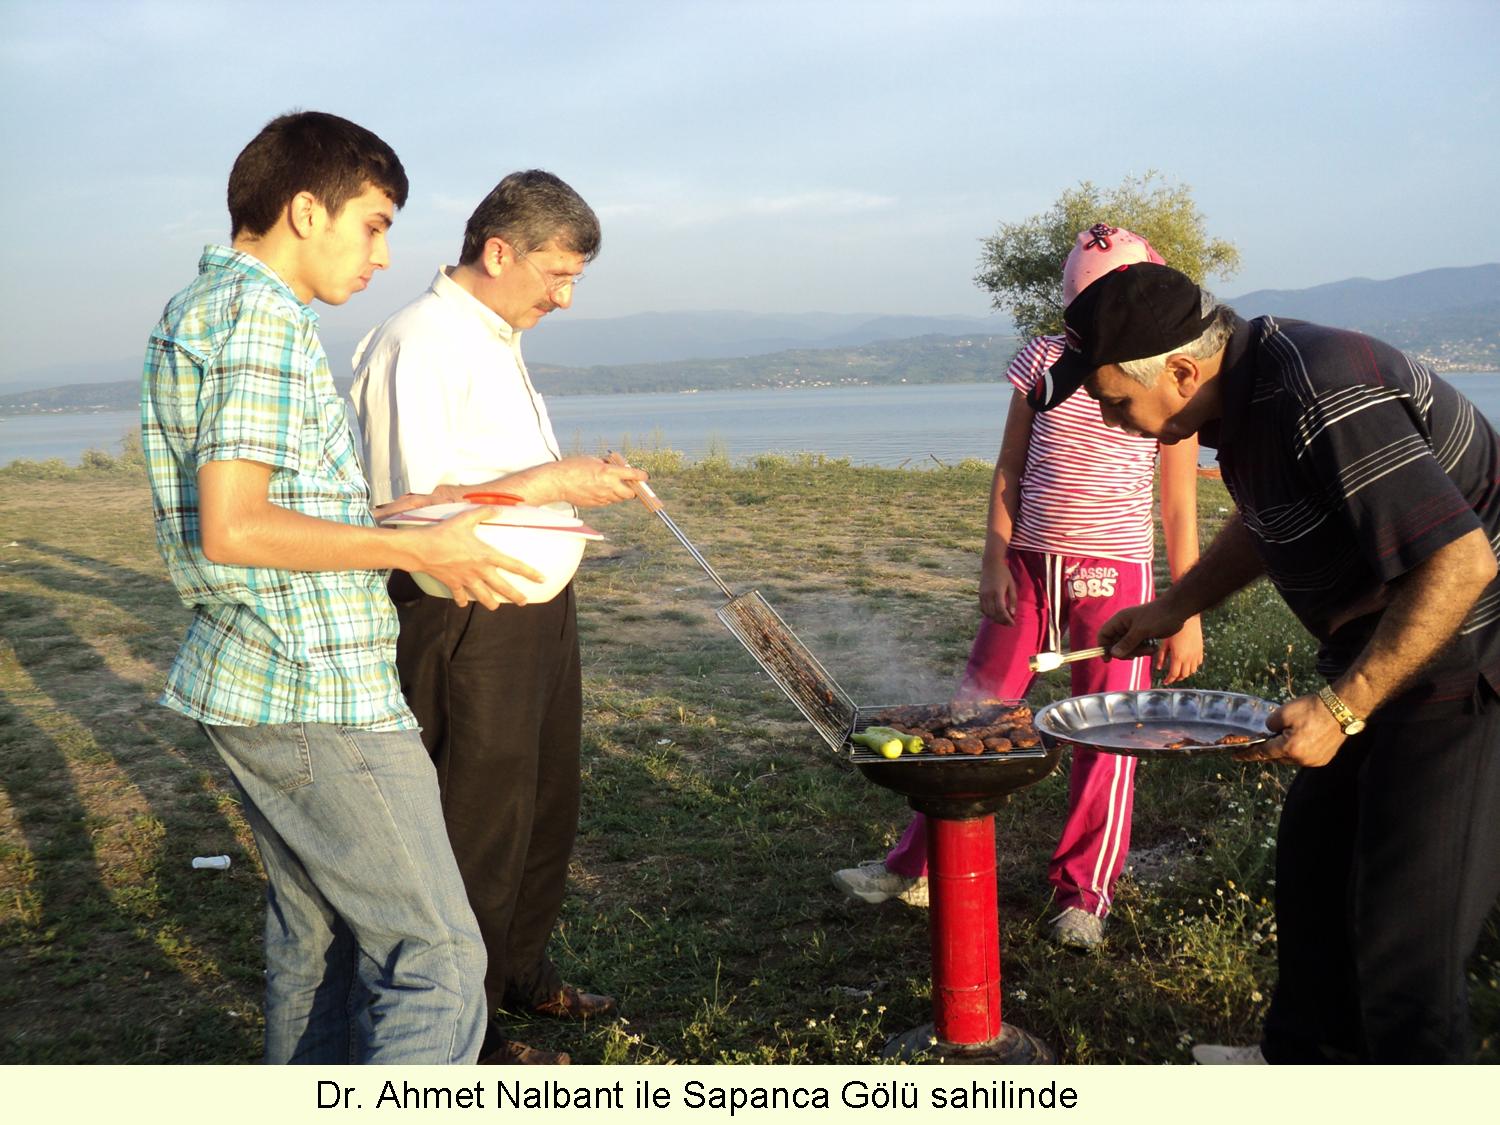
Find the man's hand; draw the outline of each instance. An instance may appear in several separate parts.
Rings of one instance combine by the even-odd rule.
[[[524,606],[527,598],[504,578],[505,572],[539,582],[544,578],[533,568],[484,544],[475,533],[475,526],[499,512],[496,507],[483,507],[459,514],[427,528],[412,529],[412,548],[419,563],[412,568],[428,574],[448,588],[459,608],[476,600],[492,611],[505,601]]]
[[[1284,705],[1267,716],[1267,727],[1278,736],[1234,755],[1238,760],[1283,762],[1305,767],[1320,767],[1331,761],[1347,740],[1334,717],[1316,694],[1300,696]]]
[[[1187,619],[1180,630],[1163,641],[1155,661],[1156,670],[1162,674],[1161,684],[1170,685],[1191,676],[1201,666],[1204,656],[1204,646],[1200,617],[1192,616]]]
[[[506,572],[540,582],[542,576],[531,567],[490,548],[475,536],[474,526],[499,511],[493,507],[480,508],[426,527],[376,528],[315,518],[269,502],[268,491],[273,467],[252,461],[233,460],[209,462],[198,470],[201,550],[210,561],[223,565],[318,571],[401,569],[428,573],[449,588],[460,607],[477,600],[492,610],[505,600],[524,605],[526,598],[502,576]],[[406,496],[395,503],[411,506]],[[417,497],[422,504],[433,498]]]
[[[532,504],[563,500],[577,507],[599,507],[634,498],[631,482],[648,480],[648,473],[634,466],[618,466],[594,457],[575,456],[527,469],[513,478],[519,482],[525,478],[520,489]]]
[[[985,565],[982,569],[979,596],[980,607],[983,615],[1001,625],[1014,625],[1017,602],[1017,592],[1014,578],[1003,556],[995,566]]]
[[[648,480],[648,474],[645,470],[632,466],[618,466],[594,457],[577,456],[564,459],[557,463],[555,470],[560,476],[564,499],[578,507],[594,507],[608,505],[636,497],[631,482]]]
[[[1170,594],[1154,601],[1119,611],[1102,625],[1097,635],[1097,643],[1106,649],[1107,659],[1133,659],[1147,653],[1141,649],[1148,641],[1173,636],[1185,626],[1186,618],[1175,611],[1169,601]]]

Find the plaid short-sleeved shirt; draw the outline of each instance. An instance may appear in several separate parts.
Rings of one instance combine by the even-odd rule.
[[[195,616],[169,675],[161,703],[207,724],[232,726],[316,722],[378,730],[411,728],[417,725],[401,695],[393,657],[398,624],[380,571],[309,572],[215,564],[201,552],[197,471],[211,461],[248,460],[271,466],[269,501],[312,517],[372,527],[368,487],[358,465],[345,411],[316,332],[317,318],[272,270],[251,255],[212,245],[201,256],[198,278],[170,301],[148,344],[142,387],[142,442],[151,484],[157,537],[172,582]]]

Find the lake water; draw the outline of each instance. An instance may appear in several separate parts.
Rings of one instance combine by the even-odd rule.
[[[591,452],[628,447],[664,447],[682,451],[692,460],[716,451],[738,461],[767,452],[814,452],[869,465],[927,467],[975,458],[991,463],[998,450],[1010,394],[1009,386],[990,383],[596,396],[549,396],[547,402],[559,440],[566,452]],[[35,460],[58,458],[75,464],[88,448],[118,453],[120,440],[139,424],[134,411],[81,415],[40,415],[0,418],[0,466],[20,458]],[[1500,428],[1500,372],[1451,376],[1452,383],[1473,400],[1491,422]]]

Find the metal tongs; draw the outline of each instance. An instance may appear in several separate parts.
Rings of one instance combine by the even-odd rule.
[[[1101,646],[1065,652],[1039,652],[1028,659],[1028,666],[1031,671],[1037,673],[1049,672],[1068,664],[1104,656],[1107,650]],[[1135,658],[1153,653],[1158,649],[1158,641],[1151,639],[1138,648]]]

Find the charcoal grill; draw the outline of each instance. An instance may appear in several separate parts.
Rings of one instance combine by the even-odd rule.
[[[848,749],[849,759],[869,781],[905,796],[911,806],[926,815],[933,1021],[894,1037],[885,1048],[886,1057],[1000,1064],[1039,1064],[1054,1061],[1051,1051],[1035,1036],[1002,1020],[1000,954],[994,812],[1011,793],[1043,780],[1055,770],[1062,752],[1061,744],[979,755],[922,753],[889,760],[850,739],[871,724],[889,707],[861,708],[849,701],[846,724],[812,722],[827,743],[836,750]],[[807,708],[774,672],[773,678],[811,721]],[[795,685],[806,685],[809,673],[804,669],[784,678]],[[835,700],[849,697],[829,678]],[[996,710],[1019,705],[1011,702],[995,704]],[[827,732],[837,727],[844,733],[835,738]]]
[[[978,756],[921,754],[889,760],[856,744],[850,758],[866,779],[905,796],[912,807],[926,815],[933,1021],[896,1036],[886,1045],[885,1057],[932,1058],[958,1062],[1009,1064],[1039,1064],[1053,1061],[1053,1054],[1039,1039],[1001,1018],[1001,976],[994,812],[1010,793],[1043,780],[1058,766],[1062,746],[1046,746]],[[875,708],[855,717],[860,730],[884,709]],[[1012,702],[994,705],[1000,709],[1019,705]]]
[[[937,755],[928,752],[890,760],[852,741],[852,735],[872,724],[886,707],[860,708],[757,590],[736,595],[671,518],[649,485],[634,485],[639,500],[660,519],[728,599],[716,615],[811,724],[831,750],[845,754],[868,780],[905,796],[912,807],[927,815],[933,1021],[891,1039],[886,1056],[998,1063],[1046,1063],[1054,1057],[1039,1039],[1001,1019],[1000,958],[995,854],[994,810],[1013,792],[1045,779],[1057,766],[1062,747],[1049,744],[1001,753]],[[609,455],[613,464],[626,464],[618,454]],[[992,705],[998,709],[1018,706],[1014,703]]]

